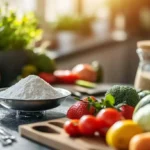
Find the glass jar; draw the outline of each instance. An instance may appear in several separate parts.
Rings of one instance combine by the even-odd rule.
[[[150,90],[150,41],[140,41],[138,42],[137,43],[137,53],[139,57],[140,60],[138,68],[135,79],[135,83],[134,85],[136,89],[146,90]]]

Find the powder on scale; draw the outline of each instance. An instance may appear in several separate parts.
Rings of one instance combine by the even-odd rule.
[[[62,93],[54,88],[49,84],[39,77],[35,75],[30,75],[23,79],[22,79],[17,83],[4,91],[0,92],[0,98],[15,99],[35,100],[38,99],[50,99],[62,97],[66,94],[64,93]]]

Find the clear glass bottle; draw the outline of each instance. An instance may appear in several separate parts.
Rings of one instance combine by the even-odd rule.
[[[139,57],[140,60],[138,68],[135,79],[135,81],[134,85],[136,89],[146,90],[150,90],[150,41],[140,41],[138,42],[137,43],[137,53]]]

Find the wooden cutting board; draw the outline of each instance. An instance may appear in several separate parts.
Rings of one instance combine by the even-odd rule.
[[[108,147],[103,139],[99,137],[83,137],[85,136],[77,137],[69,137],[69,136],[63,129],[63,125],[67,118],[62,118],[60,119],[53,120],[25,125],[23,125],[19,126],[19,129],[20,135],[28,138],[47,146],[52,147],[56,149],[65,150],[113,150],[112,148]]]

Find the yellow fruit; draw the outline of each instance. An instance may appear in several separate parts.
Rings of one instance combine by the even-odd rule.
[[[27,65],[23,67],[22,72],[22,76],[25,77],[31,74],[36,74],[37,72],[37,68],[33,65]]]
[[[116,122],[113,126],[111,126],[106,135],[106,142],[112,147],[114,147],[118,149],[127,149],[129,145],[130,139],[135,135],[143,132],[142,128],[136,123],[131,120],[122,120],[124,121],[120,121]]]

